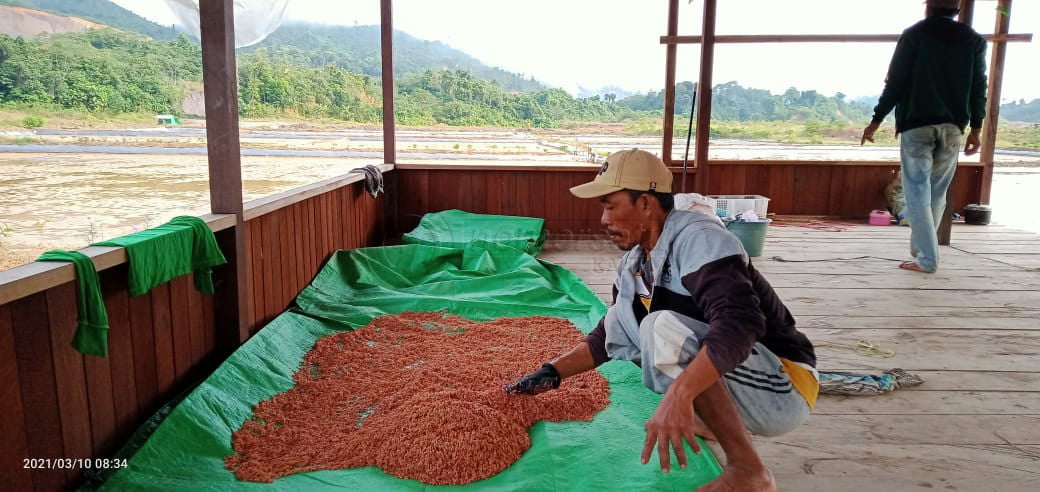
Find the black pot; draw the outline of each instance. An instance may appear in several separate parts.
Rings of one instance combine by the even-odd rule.
[[[964,219],[966,224],[979,225],[989,225],[991,218],[992,210],[990,206],[981,204],[968,204],[964,210]]]

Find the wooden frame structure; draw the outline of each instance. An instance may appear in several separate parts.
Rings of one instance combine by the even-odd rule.
[[[834,173],[836,163],[791,160],[777,161],[714,161],[709,158],[711,115],[711,92],[715,45],[729,43],[880,42],[891,43],[898,40],[899,35],[890,34],[754,35],[715,35],[718,0],[703,0],[702,33],[698,36],[678,35],[679,0],[669,0],[667,32],[660,40],[666,47],[665,97],[662,156],[671,167],[683,164],[672,159],[677,46],[681,44],[700,44],[700,71],[697,85],[700,89],[696,103],[695,157],[693,161],[694,189],[704,194],[748,194],[765,192],[760,188],[753,188],[734,174],[734,165],[778,165],[789,166],[806,175],[819,175],[806,179],[813,181]],[[999,0],[999,8],[1006,14],[998,15],[993,35],[985,37],[992,45],[987,108],[980,164],[961,163],[951,194],[950,206],[959,209],[968,203],[988,203],[993,171],[994,142],[998,123],[1000,95],[1007,42],[1032,41],[1032,34],[1009,34],[1011,0]],[[887,182],[882,174],[893,171],[888,165],[899,165],[888,161],[850,161],[839,164],[881,171],[882,175],[871,174],[875,181]],[[972,25],[975,0],[961,0],[960,21]],[[791,180],[788,193],[794,193],[799,183]],[[852,215],[865,215],[870,209],[865,208]],[[830,209],[825,215],[841,215]],[[966,179],[966,175],[980,175],[975,179]]]
[[[92,258],[101,276],[101,288],[111,324],[109,358],[85,357],[68,346],[76,324],[75,276],[71,264],[35,263],[0,272],[0,415],[1,490],[66,490],[81,480],[80,470],[24,469],[24,458],[78,458],[110,456],[138,425],[172,397],[189,388],[277,314],[284,311],[334,250],[379,245],[414,226],[423,213],[458,208],[477,213],[544,216],[550,233],[559,238],[580,238],[599,232],[597,203],[571,197],[566,188],[589,180],[599,168],[593,165],[435,165],[396,163],[392,42],[392,0],[380,0],[382,18],[384,157],[380,169],[387,174],[387,194],[373,200],[363,189],[363,174],[349,174],[242,204],[232,0],[201,1],[203,67],[206,103],[211,214],[202,217],[214,232],[230,264],[214,271],[218,296],[205,297],[192,290],[190,274],[139,297],[128,297],[126,253],[121,248],[91,247],[80,250]],[[707,159],[710,96],[698,100],[698,128],[694,175],[698,190],[723,193],[763,190],[772,197],[771,211],[810,215],[857,215],[871,199],[861,185],[882,186],[899,164],[890,162],[714,161]],[[665,156],[669,156],[677,44],[700,41],[703,62],[699,87],[710,87],[714,43],[819,41],[828,39],[799,36],[715,36],[714,27],[716,0],[705,0],[703,36],[692,38],[678,36],[677,0],[670,0],[666,46]],[[991,74],[991,116],[986,127],[988,158],[978,165],[964,165],[958,170],[955,203],[985,199],[992,170],[992,145],[1006,42],[1027,38],[1007,33],[1006,17],[996,26]],[[796,199],[787,189],[831,190]],[[842,37],[847,41],[892,41],[887,35],[873,38]],[[968,20],[974,1],[964,0]],[[1001,0],[1001,5],[1010,9],[1011,0]]]

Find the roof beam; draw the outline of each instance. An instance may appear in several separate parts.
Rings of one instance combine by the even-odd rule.
[[[662,149],[661,158],[667,164],[671,163],[674,129],[675,84],[677,60],[677,46],[669,43],[666,47],[666,68],[664,94],[664,107],[665,117],[663,121]],[[669,36],[676,36],[678,31],[678,0],[669,0],[669,5],[667,25],[667,32]],[[685,181],[679,185],[685,188]]]
[[[988,74],[988,88],[986,117],[983,124],[981,153],[980,160],[984,165],[980,193],[980,203],[989,203],[990,198],[994,163],[995,141],[997,135],[1001,93],[1007,43],[1002,40],[991,44],[990,63]],[[999,0],[997,9],[998,13],[995,21],[994,34],[998,37],[1007,33],[1009,29],[1012,0]]]
[[[694,181],[696,190],[705,193],[708,188],[708,181],[710,161],[708,156],[711,119],[711,104],[712,98],[715,37],[717,10],[717,0],[704,0],[704,6],[702,24],[702,38],[700,58],[700,70],[697,99],[695,151],[695,166],[697,170]]]
[[[384,163],[392,164],[396,163],[396,135],[394,110],[395,106],[395,94],[393,64],[393,27],[392,0],[380,0],[381,28],[381,57],[382,63],[381,67],[382,93],[383,138],[384,150]]]
[[[248,315],[251,301],[249,275],[247,266],[239,132],[237,84],[233,0],[208,0],[200,2],[200,31],[202,54],[211,209],[214,214],[234,214],[235,226],[217,234],[218,243],[229,264],[214,271],[216,320],[218,343],[228,349],[236,347],[249,338]]]
[[[828,34],[806,35],[795,34],[791,35],[714,35],[714,44],[747,44],[770,43],[818,43],[871,42],[897,42],[900,34],[861,34],[857,35],[843,34]],[[1034,34],[1028,33],[1012,34],[1005,32],[992,35],[982,35],[985,40],[992,42],[1031,42]],[[685,44],[697,44],[703,42],[703,36],[675,36],[669,35],[660,37],[660,43],[668,45]]]

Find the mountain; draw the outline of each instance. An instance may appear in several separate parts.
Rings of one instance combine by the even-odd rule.
[[[47,35],[71,32],[80,32],[93,28],[101,28],[105,26],[74,17],[69,17],[21,7],[13,7],[0,5],[0,34],[7,34],[13,36],[33,37],[40,35]]]
[[[1010,121],[1034,123],[1040,123],[1040,98],[1027,103],[1023,98],[1023,100],[1002,104],[999,115],[1001,119]]]
[[[744,87],[735,81],[715,85],[712,90],[712,119],[722,121],[797,121],[850,122],[864,121],[869,119],[871,107],[862,103],[845,101],[843,96],[828,97],[813,90],[801,91],[793,87],[778,96],[767,90]],[[617,104],[637,111],[660,110],[664,105],[664,91],[649,91],[646,95],[638,94],[619,100]],[[688,80],[676,84],[674,110],[675,115],[689,115],[693,100],[693,83]]]
[[[316,68],[331,65],[353,72],[377,77],[381,73],[380,26],[339,26],[289,22],[282,25],[262,42],[241,50],[247,53],[265,50],[272,62],[281,62]],[[475,78],[497,82],[503,90],[511,92],[531,92],[546,89],[544,85],[533,79],[487,65],[467,54],[438,41],[421,40],[401,31],[394,31],[394,64],[395,76],[428,71],[461,70],[467,71]]]
[[[351,72],[377,77],[381,72],[380,31],[378,26],[338,26],[289,22],[284,24],[259,44],[239,50],[244,53],[252,53],[264,49],[271,61],[315,68],[331,64]],[[432,70],[465,70],[478,79],[496,81],[503,90],[511,92],[532,92],[547,88],[535,79],[487,65],[467,54],[438,41],[421,40],[400,31],[395,31],[395,76]],[[0,4],[39,10],[65,16],[77,17],[125,31],[139,33],[157,40],[175,40],[180,34],[173,26],[159,26],[107,0],[0,0]],[[34,36],[40,32],[0,31],[8,34]]]
[[[179,35],[178,31],[172,26],[161,26],[145,19],[107,0],[0,0],[0,5],[28,8],[66,16],[77,17],[120,30],[139,33],[158,40],[175,40]]]

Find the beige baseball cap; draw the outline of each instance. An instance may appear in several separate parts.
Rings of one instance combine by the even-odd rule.
[[[608,157],[593,181],[570,188],[571,193],[580,198],[595,198],[625,189],[644,191],[654,191],[664,193],[672,193],[673,176],[671,172],[659,157],[647,151],[636,149],[617,151]]]

